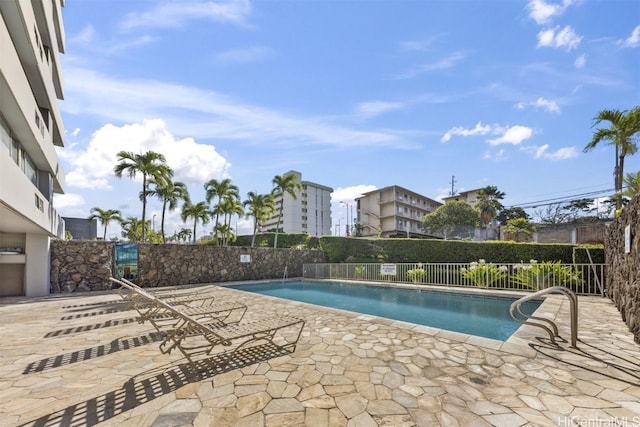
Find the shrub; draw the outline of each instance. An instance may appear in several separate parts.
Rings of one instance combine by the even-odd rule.
[[[503,266],[498,266],[492,263],[486,263],[485,259],[481,259],[477,262],[472,262],[468,268],[464,267],[460,269],[462,276],[466,279],[470,281],[475,285],[479,287],[486,287],[491,286],[504,280],[507,276],[507,267]]]
[[[555,262],[548,261],[539,263],[537,260],[530,260],[530,264],[521,264],[515,267],[515,273],[512,277],[512,280],[519,285],[527,288],[539,290],[553,286],[563,286],[568,287],[577,286],[581,286],[583,283],[580,272],[575,270],[570,266],[562,266],[559,261]]]
[[[407,275],[409,280],[415,283],[422,282],[423,282],[425,277],[426,273],[424,269],[420,267],[418,267],[407,271]]]

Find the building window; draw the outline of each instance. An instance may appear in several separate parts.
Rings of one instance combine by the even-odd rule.
[[[36,194],[35,195],[35,204],[38,209],[42,212],[44,211],[44,203],[42,199]]]
[[[37,185],[37,170],[34,164],[26,153],[23,151],[22,167],[23,171],[30,181],[35,185]]]
[[[13,144],[9,129],[7,125],[3,121],[0,116],[0,148],[5,148],[12,158],[12,148]]]

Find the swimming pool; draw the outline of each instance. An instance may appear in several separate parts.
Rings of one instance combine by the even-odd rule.
[[[348,284],[343,283],[302,281],[300,282],[268,282],[233,285],[232,288],[281,298],[373,315],[473,335],[505,341],[519,328],[520,324],[509,316],[509,306],[516,298],[486,295],[473,295],[460,293]],[[529,302],[522,305],[522,311],[529,314],[539,307],[540,302]]]

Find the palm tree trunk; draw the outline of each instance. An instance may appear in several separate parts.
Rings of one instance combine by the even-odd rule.
[[[196,242],[196,233],[197,217],[194,221],[193,236],[193,244],[197,243]]]
[[[146,205],[146,198],[147,180],[146,175],[143,175],[143,181],[142,202],[143,206],[142,213],[142,226],[141,239],[142,243],[145,243],[145,234],[146,225],[145,227]]]
[[[276,227],[274,242],[274,248],[278,248],[277,247],[278,236],[280,221],[281,223],[282,215],[283,208],[284,194],[280,204],[280,207],[278,219]]]
[[[165,219],[165,213],[167,200],[164,197],[163,202],[162,212],[161,221],[161,231],[162,239],[163,243],[166,243],[164,227]]]

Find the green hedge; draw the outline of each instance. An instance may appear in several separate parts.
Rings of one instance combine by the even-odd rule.
[[[522,243],[497,241],[477,242],[450,240],[414,239],[376,239],[327,236],[320,238],[320,248],[327,254],[327,262],[333,263],[346,262],[400,262],[450,263],[455,262],[466,263],[483,259],[495,263],[511,263],[528,262],[533,259],[539,261],[557,261],[568,264],[573,263],[589,263],[584,245]],[[602,245],[589,245],[588,248],[594,263],[604,263],[604,249]]]
[[[294,248],[315,249],[319,247],[319,238],[310,235],[305,233],[278,233],[278,248]],[[261,233],[256,235],[254,246],[257,247],[273,247],[275,238],[275,233]],[[232,246],[238,246],[251,247],[252,235],[244,235],[242,236],[238,236]]]

